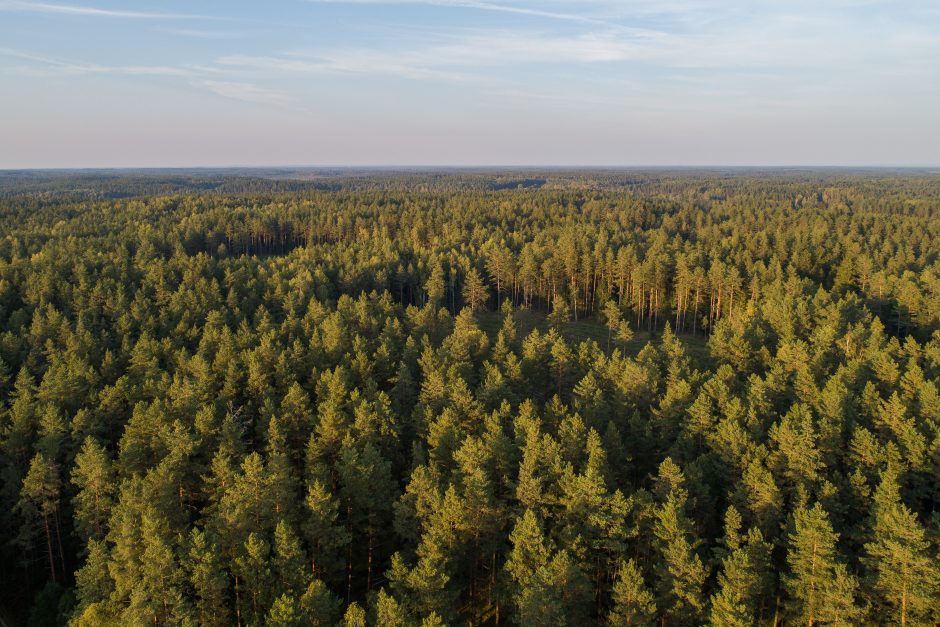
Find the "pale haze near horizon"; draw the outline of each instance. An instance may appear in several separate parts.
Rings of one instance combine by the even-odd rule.
[[[66,3],[0,0],[0,168],[315,165],[766,165],[940,166],[940,4],[928,1],[830,0],[806,1],[654,0],[424,0],[273,0],[267,3],[196,1]]]

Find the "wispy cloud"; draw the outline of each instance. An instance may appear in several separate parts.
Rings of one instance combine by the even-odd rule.
[[[263,105],[287,106],[294,103],[293,99],[281,93],[266,89],[251,83],[209,80],[201,80],[190,83],[194,86],[206,89],[215,94],[226,98]]]
[[[204,30],[180,28],[161,28],[160,30],[169,34],[185,37],[213,40],[236,39],[243,37],[243,33],[239,32]]]
[[[63,60],[26,51],[0,47],[0,57],[17,59],[27,62],[28,66],[20,68],[30,74],[47,76],[51,75],[70,76],[98,74],[103,75],[165,77],[177,79],[185,79],[190,86],[216,94],[229,99],[272,106],[289,107],[296,105],[294,99],[282,93],[261,87],[253,83],[231,80],[216,80],[220,75],[225,76],[225,69],[214,66],[187,66],[105,65]]]
[[[767,55],[742,55],[734,44],[719,45],[711,39],[678,36],[665,33],[630,35],[611,29],[596,29],[570,34],[550,33],[518,29],[464,31],[428,44],[421,43],[390,49],[386,47],[341,47],[305,50],[276,55],[224,55],[216,60],[220,66],[248,71],[312,74],[392,75],[405,78],[456,81],[478,80],[498,70],[517,68],[525,65],[559,67],[566,65],[591,64],[642,63],[669,68],[710,67],[753,67],[768,64]]]
[[[99,17],[139,19],[208,19],[208,16],[160,12],[105,9],[95,7],[46,3],[42,2],[31,2],[20,0],[0,0],[0,11],[24,12]]]
[[[331,51],[315,55],[296,54],[280,56],[229,55],[220,57],[216,62],[222,66],[234,70],[268,73],[311,74],[385,75],[411,79],[432,79],[456,82],[469,80],[470,76],[450,70],[446,70],[434,67],[415,58],[399,58],[377,49],[344,49]]]
[[[26,51],[6,48],[0,48],[0,55],[29,62],[34,67],[39,67],[47,71],[62,74],[114,74],[148,76],[167,76],[186,77],[191,76],[193,72],[186,68],[170,66],[128,65],[104,65],[63,60]]]
[[[568,21],[610,25],[607,21],[587,15],[565,12],[553,11],[516,4],[505,4],[472,0],[308,0],[310,3],[318,4],[403,5],[407,4],[458,8],[473,9],[485,11],[508,13]]]
[[[481,81],[492,77],[493,69],[529,64],[600,63],[649,59],[661,54],[670,44],[670,36],[658,33],[627,34],[611,29],[590,29],[584,33],[564,34],[537,32],[524,29],[465,30],[450,35],[438,34],[432,43],[426,43],[424,38],[407,38],[393,46],[345,46],[317,48],[265,55],[233,54],[216,58],[217,65],[235,71],[311,74],[386,75],[402,78],[454,82]]]

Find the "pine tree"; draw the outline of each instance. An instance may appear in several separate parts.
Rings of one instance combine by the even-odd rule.
[[[343,619],[343,623],[344,627],[367,627],[366,616],[365,612],[356,602],[352,602],[348,606]]]
[[[789,536],[787,563],[790,571],[783,581],[788,594],[787,613],[794,622],[811,626],[819,623],[852,624],[862,617],[854,601],[858,582],[848,571],[846,565],[840,561],[836,547],[838,536],[833,530],[828,515],[817,502],[811,509],[799,508],[794,513],[793,530]]]
[[[476,269],[471,267],[466,275],[462,294],[465,306],[469,308],[473,313],[477,313],[484,308],[489,298],[488,289]]]
[[[608,300],[605,304],[601,312],[608,330],[607,341],[607,352],[609,353],[612,336],[619,330],[622,320],[621,312],[617,303],[613,300]]]
[[[364,545],[347,544],[347,596],[351,593],[354,549],[357,557],[365,550],[361,558],[364,563],[366,591],[371,591],[376,558],[375,551],[376,538],[384,527],[390,522],[392,505],[397,497],[397,488],[391,476],[391,465],[368,441],[361,449],[354,444],[350,437],[344,441],[337,468],[340,484],[340,500],[348,528],[353,536],[364,540]]]
[[[37,535],[43,538],[48,567],[52,581],[56,581],[65,575],[64,557],[59,526],[59,503],[61,495],[61,483],[58,465],[41,453],[37,453],[33,458],[22,484],[19,501],[17,507],[25,522],[20,537],[22,542],[30,544]]]
[[[504,568],[510,579],[509,592],[518,604],[524,592],[529,586],[536,572],[548,562],[550,554],[545,545],[545,539],[540,524],[532,510],[527,510],[517,520],[509,538],[512,548],[507,558]]]
[[[446,618],[453,616],[457,600],[457,591],[452,588],[449,567],[448,551],[439,538],[433,533],[425,533],[416,551],[418,561],[414,568],[408,568],[399,553],[392,556],[391,566],[387,574],[392,589],[405,611],[412,615],[424,616],[435,612]]]
[[[445,281],[443,267],[438,263],[432,266],[431,274],[427,280],[424,287],[427,297],[427,303],[436,308],[440,305],[445,293]]]
[[[766,538],[772,539],[778,537],[784,504],[783,496],[774,479],[773,474],[769,471],[760,457],[755,456],[749,461],[742,460],[746,465],[742,478],[738,485],[735,496],[735,502],[739,505],[742,512],[750,513],[750,520],[757,525]]]
[[[248,623],[261,618],[267,609],[274,591],[269,559],[270,553],[270,546],[264,538],[257,533],[251,532],[234,565],[234,573],[237,578],[236,585],[241,589],[239,582],[243,583],[244,595],[242,602],[238,608],[239,615],[244,614]]]
[[[615,333],[615,338],[623,351],[626,351],[627,345],[634,339],[634,333],[628,321],[621,321],[618,326]]]
[[[555,380],[555,393],[560,396],[567,386],[575,357],[567,343],[561,335],[555,335],[551,345],[550,364]]]
[[[771,557],[772,545],[764,541],[761,532],[756,528],[751,528],[743,538],[740,533],[741,517],[731,506],[726,513],[724,548],[724,556],[721,561],[721,570],[718,577],[718,591],[712,596],[709,620],[712,625],[750,625],[761,621],[764,602],[770,591],[771,582]]]
[[[321,580],[313,579],[300,599],[300,605],[307,624],[313,627],[333,627],[340,614],[341,600],[334,595]]]
[[[155,624],[167,624],[184,622],[190,618],[188,605],[183,595],[183,588],[186,577],[174,551],[174,545],[166,519],[154,512],[147,512],[142,515],[140,533],[142,548],[139,576],[130,597],[130,605],[124,615],[131,623],[151,622]]]
[[[290,593],[283,593],[275,599],[268,612],[265,621],[265,625],[272,627],[299,627],[308,623],[304,621],[301,609],[296,599]]]
[[[313,577],[333,580],[339,573],[338,569],[342,561],[343,549],[350,540],[347,530],[338,524],[338,504],[320,480],[314,480],[308,487],[308,493],[305,501],[306,511],[303,517],[303,532],[310,548],[311,572]]]
[[[320,376],[316,386],[317,408],[317,420],[315,428],[308,441],[306,455],[307,476],[317,476],[318,467],[333,468],[350,426],[350,418],[348,410],[348,393],[345,369],[340,366],[331,371],[327,370]],[[331,489],[336,487],[335,477],[331,477]]]
[[[562,298],[556,296],[552,302],[552,310],[548,317],[550,328],[560,333],[571,318],[571,311],[566,301]]]
[[[224,625],[229,623],[229,614],[227,604],[229,581],[228,575],[223,569],[219,547],[210,533],[193,527],[189,539],[189,549],[185,563],[189,576],[189,581],[195,594],[195,611],[200,625]]]
[[[298,456],[306,443],[315,420],[309,397],[300,384],[295,382],[288,389],[281,401],[278,418],[283,426],[287,447],[291,452],[291,456],[295,461],[299,461]]]
[[[560,550],[548,562],[537,569],[528,586],[522,590],[517,599],[519,623],[525,625],[561,626],[585,624],[589,619],[592,597],[590,582],[566,550]]]
[[[656,566],[657,578],[657,604],[667,616],[681,622],[697,622],[704,609],[703,590],[707,573],[701,559],[695,552],[697,542],[685,511],[687,492],[683,486],[685,477],[677,465],[668,458],[661,464],[655,483],[655,492],[664,502],[655,511],[654,533],[658,541],[658,550],[661,560]]]
[[[77,604],[76,602],[75,616],[81,616],[88,607],[97,604],[103,612],[113,591],[114,586],[108,568],[109,555],[105,542],[92,539],[88,542],[85,561],[75,574]]]
[[[489,573],[482,570],[482,566],[492,567],[500,541],[499,535],[499,511],[494,492],[494,487],[489,475],[489,469],[492,463],[491,456],[495,452],[486,449],[483,439],[471,436],[466,438],[454,458],[458,464],[457,485],[460,508],[458,524],[455,536],[456,544],[468,547],[469,572],[468,593],[479,607],[485,606],[482,599],[490,597],[492,578]]]
[[[266,460],[266,482],[268,486],[268,492],[267,497],[272,504],[274,517],[281,517],[281,519],[294,519],[298,509],[297,504],[300,491],[298,482],[290,456],[284,432],[277,417],[272,417],[268,428],[268,442]]]
[[[882,401],[878,409],[875,422],[882,434],[887,438],[893,438],[902,450],[905,462],[913,469],[918,470],[923,467],[926,448],[926,443],[915,422],[895,391],[887,401]]]
[[[867,585],[872,591],[875,599],[874,610],[877,616],[894,624],[928,624],[935,620],[936,611],[940,606],[940,571],[935,557],[931,556],[930,546],[925,537],[925,531],[914,513],[901,501],[896,475],[891,469],[882,473],[882,481],[875,494],[872,517],[872,540],[865,545],[865,555],[863,559],[868,571]]]
[[[799,403],[793,406],[780,421],[771,428],[768,436],[777,445],[777,449],[771,456],[771,468],[781,480],[781,485],[788,487],[795,494],[808,494],[811,487],[824,469],[821,455],[816,446],[817,436],[813,423],[812,413],[807,406]]]
[[[39,411],[35,397],[35,383],[28,370],[25,366],[18,371],[12,392],[7,400],[8,405],[3,417],[2,444],[4,479],[2,486],[5,504],[12,505],[16,500],[30,457],[33,453],[32,446],[38,421]],[[4,515],[9,516],[8,510]]]
[[[141,535],[142,522],[141,518],[146,506],[142,494],[142,478],[135,476],[122,483],[109,521],[107,540],[110,547],[108,570],[113,582],[113,591],[111,598],[115,605],[128,606],[138,584],[142,578],[143,542]]]
[[[311,578],[308,566],[309,562],[301,545],[300,540],[291,528],[285,521],[281,519],[276,526],[274,534],[274,546],[272,564],[278,590],[289,594],[294,600],[305,591]]]
[[[82,540],[103,538],[105,533],[115,490],[115,480],[110,460],[105,449],[89,435],[75,459],[70,481],[79,490],[72,502],[75,510],[74,518],[77,533]]]
[[[49,459],[54,460],[60,459],[68,433],[68,426],[62,414],[55,405],[49,404],[41,414],[38,427],[38,438],[35,445],[35,449]]]
[[[621,563],[612,591],[612,600],[613,604],[608,617],[609,624],[627,626],[651,626],[655,624],[656,612],[656,606],[654,597],[645,584],[642,574],[634,561],[630,559]]]
[[[374,612],[376,619],[376,624],[391,627],[406,627],[409,623],[408,618],[401,606],[392,595],[388,594],[384,588],[381,588],[375,598],[374,605]]]
[[[261,455],[256,452],[250,454],[243,460],[239,471],[232,477],[230,486],[224,491],[218,507],[219,518],[217,532],[228,544],[243,544],[251,532],[264,532],[270,530],[276,514],[275,507],[270,489],[271,480]]]

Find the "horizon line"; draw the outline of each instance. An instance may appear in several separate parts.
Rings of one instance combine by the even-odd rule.
[[[931,170],[940,168],[939,164],[738,164],[542,164],[377,164],[266,164],[190,165],[74,166],[46,166],[0,167],[0,173],[37,172],[143,171],[192,170],[255,170],[276,169],[299,170],[471,170],[508,170],[512,169],[529,170],[541,169],[550,170],[633,170],[652,169],[656,170],[679,169],[770,169],[786,170],[797,169],[813,170],[836,169],[875,169]]]

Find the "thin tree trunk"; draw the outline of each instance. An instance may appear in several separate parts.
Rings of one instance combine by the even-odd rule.
[[[52,541],[50,529],[49,530],[48,515],[43,515],[45,532],[47,541],[47,547],[50,570],[53,581],[57,581],[53,547],[52,546]]]
[[[638,304],[637,311],[637,319],[636,324],[637,330],[640,330],[643,320],[644,305],[643,296],[643,290],[637,290],[637,300]]]
[[[496,586],[496,552],[494,549],[491,559],[491,572],[490,591],[489,591],[491,602],[493,602],[493,591]],[[497,626],[500,624],[500,609],[498,596],[494,604],[495,608],[495,614],[494,619]]]
[[[56,511],[53,519],[56,537],[56,541],[58,546],[58,552],[60,564],[60,571],[64,577],[67,572],[64,559],[64,551],[61,539],[60,527],[58,512]]]
[[[236,607],[236,616],[237,626],[241,627],[240,601],[239,578],[240,577],[236,576],[234,586],[235,597]]]
[[[374,534],[371,528],[370,528],[368,540],[367,574],[367,592],[371,592],[371,581],[373,557],[374,541]]]
[[[347,590],[346,599],[347,605],[350,601],[351,597],[352,563],[352,542],[349,542],[347,548]],[[347,520],[351,520],[351,510],[352,512],[351,504],[347,504]],[[350,528],[350,534],[352,533],[352,529]]]
[[[906,619],[907,597],[907,590],[906,579],[902,588],[901,616],[901,623],[902,627],[906,627]]]
[[[596,268],[594,272],[593,282],[593,286],[591,294],[591,311],[593,314],[594,308],[595,298],[597,290],[597,284],[598,274]]]
[[[810,605],[810,609],[808,621],[808,627],[812,627],[814,623],[815,605],[815,583],[811,587]],[[817,550],[817,546],[814,542],[811,563],[811,570],[812,580],[815,582],[815,568]]]
[[[676,317],[675,328],[677,332],[681,332],[680,322],[680,318],[682,307],[682,294],[681,290],[677,289],[677,295]]]

